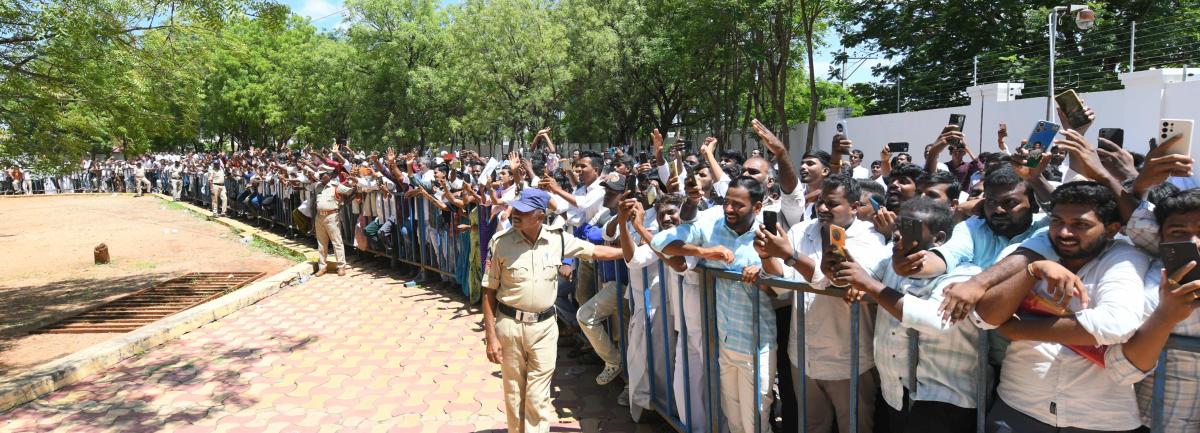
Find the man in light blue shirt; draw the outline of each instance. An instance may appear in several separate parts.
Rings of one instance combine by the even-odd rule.
[[[974,216],[956,225],[950,238],[945,244],[927,251],[919,251],[910,255],[893,258],[893,268],[898,275],[906,277],[929,278],[941,275],[960,265],[969,263],[980,268],[987,268],[1014,250],[1023,242],[1046,228],[1048,221],[1046,215],[1040,213],[1033,189],[1011,167],[1001,167],[990,172],[985,176],[984,183],[984,217]]]
[[[715,289],[722,408],[731,433],[763,431],[769,428],[767,417],[772,400],[770,390],[776,370],[776,320],[772,303],[773,295],[762,293],[750,283],[717,278]],[[761,183],[754,178],[742,176],[731,183],[723,206],[725,218],[707,219],[661,232],[653,238],[652,247],[668,256],[695,256],[704,259],[703,264],[710,268],[744,274],[744,281],[753,281],[761,267],[761,260],[754,248],[755,230],[765,191]]]

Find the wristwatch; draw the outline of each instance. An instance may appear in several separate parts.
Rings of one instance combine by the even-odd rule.
[[[795,252],[793,252],[792,256],[785,259],[784,264],[788,267],[794,267],[798,260],[795,256]]]

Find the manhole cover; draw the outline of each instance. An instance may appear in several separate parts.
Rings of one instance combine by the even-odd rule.
[[[162,318],[188,309],[241,287],[262,277],[265,273],[245,272],[207,272],[189,274],[159,283],[149,288],[134,292],[108,303],[100,305],[83,313],[34,331],[32,333],[119,333],[128,332]]]

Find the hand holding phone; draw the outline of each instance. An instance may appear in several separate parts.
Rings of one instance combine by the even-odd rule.
[[[1099,138],[1107,140],[1119,147],[1123,148],[1124,131],[1120,128],[1101,128],[1098,133]]]
[[[1190,271],[1182,278],[1177,281],[1180,285],[1189,283],[1193,281],[1200,280],[1200,252],[1195,244],[1191,242],[1172,242],[1160,244],[1160,255],[1164,264],[1164,268],[1167,272],[1169,278],[1190,262],[1195,261],[1198,265]]]
[[[778,214],[774,211],[763,211],[763,223],[766,227],[767,231],[772,234],[777,235]]]
[[[1023,147],[1028,153],[1026,161],[1026,166],[1031,167],[1037,167],[1043,156],[1048,151],[1061,127],[1060,125],[1044,121],[1039,121],[1030,135],[1029,139]]]
[[[1156,138],[1159,146],[1170,146],[1162,151],[1164,155],[1172,154],[1187,155],[1191,155],[1191,145],[1193,125],[1193,120],[1185,119],[1161,119],[1159,126],[1159,133]]]
[[[887,146],[888,151],[892,153],[905,153],[909,151],[909,142],[890,142]]]
[[[913,218],[905,217],[899,217],[899,223],[900,233],[902,238],[901,241],[906,245],[916,243],[914,249],[906,253],[911,254],[917,250],[922,249],[924,228],[923,223]]]
[[[1087,114],[1082,101],[1078,95],[1074,90],[1069,89],[1055,96],[1055,100],[1061,113],[1063,122],[1071,129],[1078,130],[1090,124],[1091,120]]]

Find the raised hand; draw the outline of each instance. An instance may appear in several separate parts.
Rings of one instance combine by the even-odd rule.
[[[1079,131],[1067,129],[1060,132],[1064,139],[1055,140],[1054,144],[1063,147],[1070,155],[1073,166],[1077,166],[1080,173],[1089,179],[1098,181],[1108,176],[1108,173],[1101,163],[1095,147],[1090,144]]]
[[[1101,162],[1105,169],[1122,181],[1126,179],[1136,177],[1138,174],[1132,154],[1125,150],[1108,139],[1103,138],[1099,138],[1097,152]]]
[[[1027,160],[1029,156],[1028,152],[1023,146],[1026,140],[1022,140],[1022,146],[1017,152],[1012,155],[1012,165],[1014,170],[1024,181],[1029,182],[1034,180],[1042,174],[1048,166],[1051,159],[1048,155],[1043,155],[1036,167],[1027,167]]]
[[[1155,313],[1164,314],[1171,323],[1178,323],[1190,317],[1192,313],[1200,304],[1200,291],[1200,280],[1190,282],[1180,285],[1179,280],[1183,278],[1198,264],[1193,260],[1168,276],[1165,269],[1161,270],[1162,276],[1159,289],[1159,305]]]
[[[786,148],[780,139],[772,132],[761,123],[758,119],[754,119],[750,124],[759,138],[766,146],[768,150],[777,156],[782,155],[786,153]]]
[[[656,153],[660,153],[663,147],[663,137],[657,128],[652,131],[651,135],[652,143],[653,148]]]
[[[716,144],[717,146],[718,141],[715,137],[707,137],[701,147],[701,152],[708,154],[712,154],[715,150]]]
[[[777,224],[775,232],[779,234],[771,234],[764,225],[759,225],[755,238],[755,248],[761,257],[776,257],[785,259],[793,257],[794,250],[784,228]]]
[[[1176,142],[1183,137],[1178,135],[1150,150],[1147,154],[1142,170],[1135,181],[1134,190],[1138,197],[1144,197],[1146,192],[1154,186],[1165,181],[1171,176],[1184,177],[1190,177],[1193,173],[1192,169],[1194,162],[1190,156],[1169,153]]]
[[[881,207],[872,217],[872,222],[877,232],[881,234],[886,238],[890,238],[895,231],[897,215],[885,207]]]

